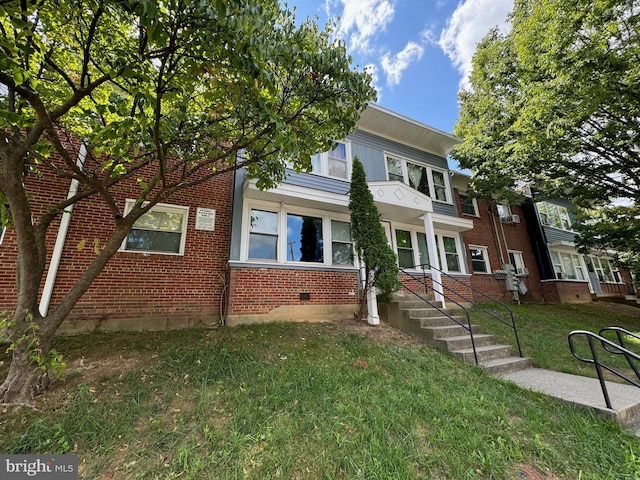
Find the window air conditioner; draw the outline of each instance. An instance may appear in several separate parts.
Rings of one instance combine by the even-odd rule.
[[[518,268],[517,270],[517,274],[520,275],[529,275],[529,271],[528,268]]]
[[[556,272],[557,279],[565,279],[566,277],[565,273],[563,272]]]
[[[519,215],[514,214],[502,217],[501,218],[502,223],[511,224],[518,224],[520,223],[520,219]]]

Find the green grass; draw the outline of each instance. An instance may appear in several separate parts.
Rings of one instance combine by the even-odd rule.
[[[596,376],[594,366],[577,360],[572,355],[567,338],[570,332],[576,330],[586,330],[597,334],[601,328],[609,326],[618,326],[635,333],[640,333],[640,308],[612,303],[594,303],[592,304],[564,304],[550,305],[530,304],[510,306],[513,311],[524,356],[531,358],[533,364],[537,367],[586,376]],[[471,309],[471,315],[473,322],[481,325],[482,332],[496,334],[499,342],[516,346],[512,330],[476,309]],[[598,348],[597,352],[600,359],[630,375],[634,374],[623,356],[607,354],[602,348]],[[579,354],[585,358],[592,358],[584,337],[576,337],[575,344]],[[633,351],[640,354],[640,346],[630,337],[627,346]],[[494,309],[487,305],[482,305],[498,313],[502,309]],[[613,340],[615,337],[608,335],[605,337]],[[612,375],[607,379],[616,380]]]
[[[200,330],[157,333],[96,334],[58,339],[56,345],[70,365],[65,383],[56,383],[52,391],[38,402],[38,410],[6,408],[0,416],[0,453],[77,453],[82,479],[273,479],[501,479],[526,478],[518,474],[523,465],[551,472],[561,479],[640,479],[640,440],[610,421],[491,377],[477,367],[465,365],[445,354],[407,342],[385,341],[369,326],[293,323],[204,331]]]

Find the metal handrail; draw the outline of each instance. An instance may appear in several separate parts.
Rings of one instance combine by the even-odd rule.
[[[507,310],[510,321],[504,319],[470,299],[467,298],[459,292],[455,292],[453,289],[434,279],[430,278],[432,282],[444,288],[454,291],[457,296],[464,299],[465,302],[468,303],[512,329],[514,336],[519,356],[523,357],[521,345],[517,329],[514,315],[512,309],[504,303],[492,297],[472,286],[461,281],[455,277],[429,264],[421,264],[411,267],[412,269],[421,268],[423,273],[423,279],[421,283],[428,288],[426,281],[426,270],[436,270],[449,279],[462,285],[466,288],[481,295],[489,300],[493,303],[502,306]],[[401,272],[413,277],[410,273],[403,269],[400,269]],[[450,298],[442,294],[448,299]]]
[[[606,338],[605,333],[610,331],[615,333],[620,346],[627,350],[628,350],[627,346],[625,342],[624,336],[628,336],[640,340],[640,335],[620,327],[611,326],[600,329],[599,335]],[[640,371],[637,366],[632,360],[632,358],[628,357],[623,351],[616,347],[614,350],[610,350],[607,345],[603,344],[603,348],[612,354],[620,355],[624,355],[627,362],[636,375],[636,376],[640,382]]]
[[[452,298],[444,294],[442,294],[444,298],[459,306],[465,313],[467,320],[467,325],[465,325],[450,314],[437,305],[413,290],[402,282],[402,286],[411,293],[416,296],[454,322],[469,332],[474,356],[475,364],[479,365],[477,353],[470,316],[468,310],[464,305]],[[428,288],[425,282],[421,281],[418,276],[401,268],[400,267],[399,271],[408,276],[414,280]]]
[[[596,370],[607,408],[612,409],[612,407],[603,374],[603,369],[635,386],[640,388],[640,380],[637,381],[618,371],[598,358],[596,347],[596,342],[599,342],[606,351],[610,351],[607,347],[611,347],[625,355],[627,360],[632,359],[636,361],[640,361],[640,355],[637,354],[618,344],[590,331],[577,330],[571,332],[568,336],[568,342],[573,356],[580,361],[587,363],[593,364]],[[580,335],[585,336],[587,340],[591,353],[592,359],[585,358],[577,354],[574,342],[574,338]]]

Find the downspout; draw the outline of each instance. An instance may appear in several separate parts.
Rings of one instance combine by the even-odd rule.
[[[61,259],[73,208],[73,203],[63,212],[48,270],[39,307],[40,313],[43,317],[47,315],[51,299],[53,294],[53,290]],[[76,164],[82,170],[86,159],[87,151],[84,141],[81,145]],[[79,184],[78,180],[73,179],[70,185],[67,197],[69,199],[76,195]]]

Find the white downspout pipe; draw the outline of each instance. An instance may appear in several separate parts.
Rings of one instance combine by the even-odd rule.
[[[370,271],[370,276],[369,281],[371,285],[367,293],[367,312],[368,310],[367,320],[370,325],[379,325],[380,321],[377,302],[377,288],[371,284],[375,273]]]
[[[46,317],[52,296],[54,286],[60,263],[73,208],[73,204],[66,208],[62,215],[60,224],[48,270],[39,307],[40,314]],[[86,159],[87,152],[86,145],[82,142],[76,164],[82,170]],[[77,179],[72,179],[69,189],[67,199],[72,198],[77,192],[79,183]]]
[[[433,225],[432,212],[425,212],[423,216],[426,238],[428,252],[431,265],[432,265],[431,272],[434,294],[434,300],[437,302],[442,302],[442,307],[445,308],[445,300],[442,288],[442,280],[440,270],[434,266],[437,262],[438,256],[435,235],[435,231]]]

